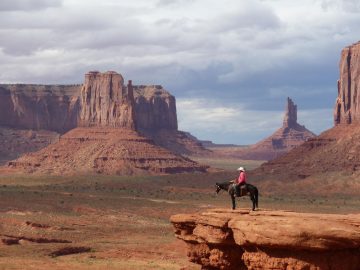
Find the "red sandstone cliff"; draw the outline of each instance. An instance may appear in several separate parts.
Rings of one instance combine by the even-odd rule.
[[[148,86],[142,85],[134,86],[135,108],[138,130],[141,131],[152,132],[163,129],[170,130],[177,130],[178,126],[177,125],[176,102],[175,97],[173,96],[160,85],[152,85]]]
[[[126,88],[124,85],[124,80],[122,76],[115,72],[108,72],[104,73],[96,72],[90,72],[85,75],[85,82],[81,90],[80,97],[80,113],[78,126],[86,126],[123,127],[133,129],[135,129],[136,124],[135,117],[135,104],[131,80]]]
[[[360,123],[360,91],[359,87],[360,83],[360,42],[354,44],[343,49],[341,53],[341,57],[339,66],[340,70],[340,77],[338,81],[338,95],[334,111],[334,120],[335,124],[341,124]]]
[[[252,212],[241,210],[233,211],[222,209],[215,209],[199,214],[181,214],[172,216],[171,221],[174,227],[176,238],[186,242],[188,249],[188,256],[190,261],[201,265],[203,269],[243,270],[247,269],[300,270],[328,270],[332,269],[351,270],[358,270],[360,263],[360,215],[338,215],[312,214],[278,211],[260,211]]]
[[[49,130],[63,133],[77,126],[79,109],[78,92],[81,86],[77,85],[34,85],[18,84],[10,85],[0,84],[0,126],[6,126],[21,129],[44,130]]]
[[[4,84],[0,85],[0,126],[9,127],[20,129],[43,130],[55,131],[62,134],[76,127],[111,127],[135,129],[145,136],[151,139],[157,144],[179,154],[208,153],[198,141],[177,129],[176,101],[174,96],[160,86],[156,85],[148,86],[133,86],[130,81],[125,87],[123,77],[115,72],[89,72],[85,77],[84,85],[28,85],[24,84],[8,85]],[[4,153],[3,157],[12,156]]]

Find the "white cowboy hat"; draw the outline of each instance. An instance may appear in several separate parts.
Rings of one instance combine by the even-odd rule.
[[[244,167],[240,167],[236,170],[239,171],[245,171]]]

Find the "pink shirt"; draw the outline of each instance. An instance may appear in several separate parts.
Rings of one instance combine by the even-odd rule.
[[[247,183],[246,182],[246,176],[245,172],[241,171],[243,172],[240,172],[240,174],[237,180],[237,184]]]

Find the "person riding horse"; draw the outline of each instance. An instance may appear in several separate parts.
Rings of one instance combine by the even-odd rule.
[[[247,176],[246,175],[245,168],[241,167],[240,167],[236,170],[241,172],[240,173],[239,176],[235,181],[236,187],[235,185],[236,196],[239,197],[241,196],[241,192],[239,191],[243,188],[246,188],[246,180]]]

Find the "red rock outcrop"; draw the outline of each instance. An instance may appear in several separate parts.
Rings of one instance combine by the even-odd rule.
[[[161,86],[157,85],[144,86],[144,85],[133,86],[131,82],[125,87],[123,77],[115,72],[108,72],[102,73],[94,71],[85,74],[85,83],[81,85],[28,85],[24,84],[8,85],[4,84],[0,85],[0,125],[19,129],[44,130],[56,131],[62,134],[76,127],[94,127],[98,126],[136,129],[143,135],[154,140],[157,145],[164,147],[179,154],[209,153],[197,140],[183,132],[178,131],[175,98]]]
[[[63,133],[77,126],[79,108],[78,92],[82,86],[78,85],[36,85],[16,84],[10,85],[0,84],[0,126],[5,126],[20,129],[43,130],[48,130]]]
[[[360,215],[346,215],[312,214],[278,211],[260,211],[252,212],[241,210],[233,211],[222,209],[215,209],[199,214],[182,214],[171,216],[171,221],[175,229],[176,237],[187,243],[189,260],[193,262],[202,265],[202,269],[262,269],[285,270],[289,269],[298,270],[328,270],[332,269],[357,270],[360,264]]]
[[[129,81],[128,87],[124,87],[124,80],[122,76],[115,72],[111,72],[102,73],[94,71],[95,72],[90,72],[85,75],[85,82],[81,90],[80,97],[80,107],[81,107],[78,126],[90,127],[92,126],[115,127],[123,127],[133,129],[135,129],[136,124],[135,119],[135,105],[133,91],[131,81]]]
[[[146,86],[140,85],[142,86],[135,86],[134,89],[136,117],[137,123],[137,130],[143,135],[153,140],[158,145],[178,154],[193,155],[206,155],[212,152],[204,148],[200,141],[189,133],[178,130],[176,108],[176,101],[174,96],[173,96],[160,85]]]
[[[341,53],[340,66],[339,64],[340,72],[340,77],[338,81],[338,95],[335,106],[334,113],[334,119],[335,125],[339,124],[343,124],[360,123],[360,77],[360,41],[354,44],[343,49]]]
[[[91,128],[76,128],[61,136],[59,142],[52,144],[45,148],[37,152],[24,155],[18,159],[9,162],[5,172],[16,172],[42,174],[62,175],[67,174],[93,174],[98,173],[112,175],[155,174],[181,173],[184,172],[205,172],[209,166],[204,166],[182,156],[176,155],[165,149],[157,146],[150,139],[141,136],[135,131],[130,129],[120,128],[93,127]]]
[[[134,86],[135,108],[137,124],[138,130],[148,132],[148,133],[155,132],[162,129],[171,130],[177,130],[178,128],[177,124],[176,103],[175,97],[173,96],[160,85],[153,85],[147,86],[143,85]]]
[[[275,132],[272,135],[249,147],[229,147],[215,149],[214,151],[220,153],[230,156],[250,160],[271,160],[288,152],[292,149],[300,145],[309,139],[316,136],[316,135],[301,125],[297,123],[297,107],[289,97],[287,101],[283,123],[283,126]]]

